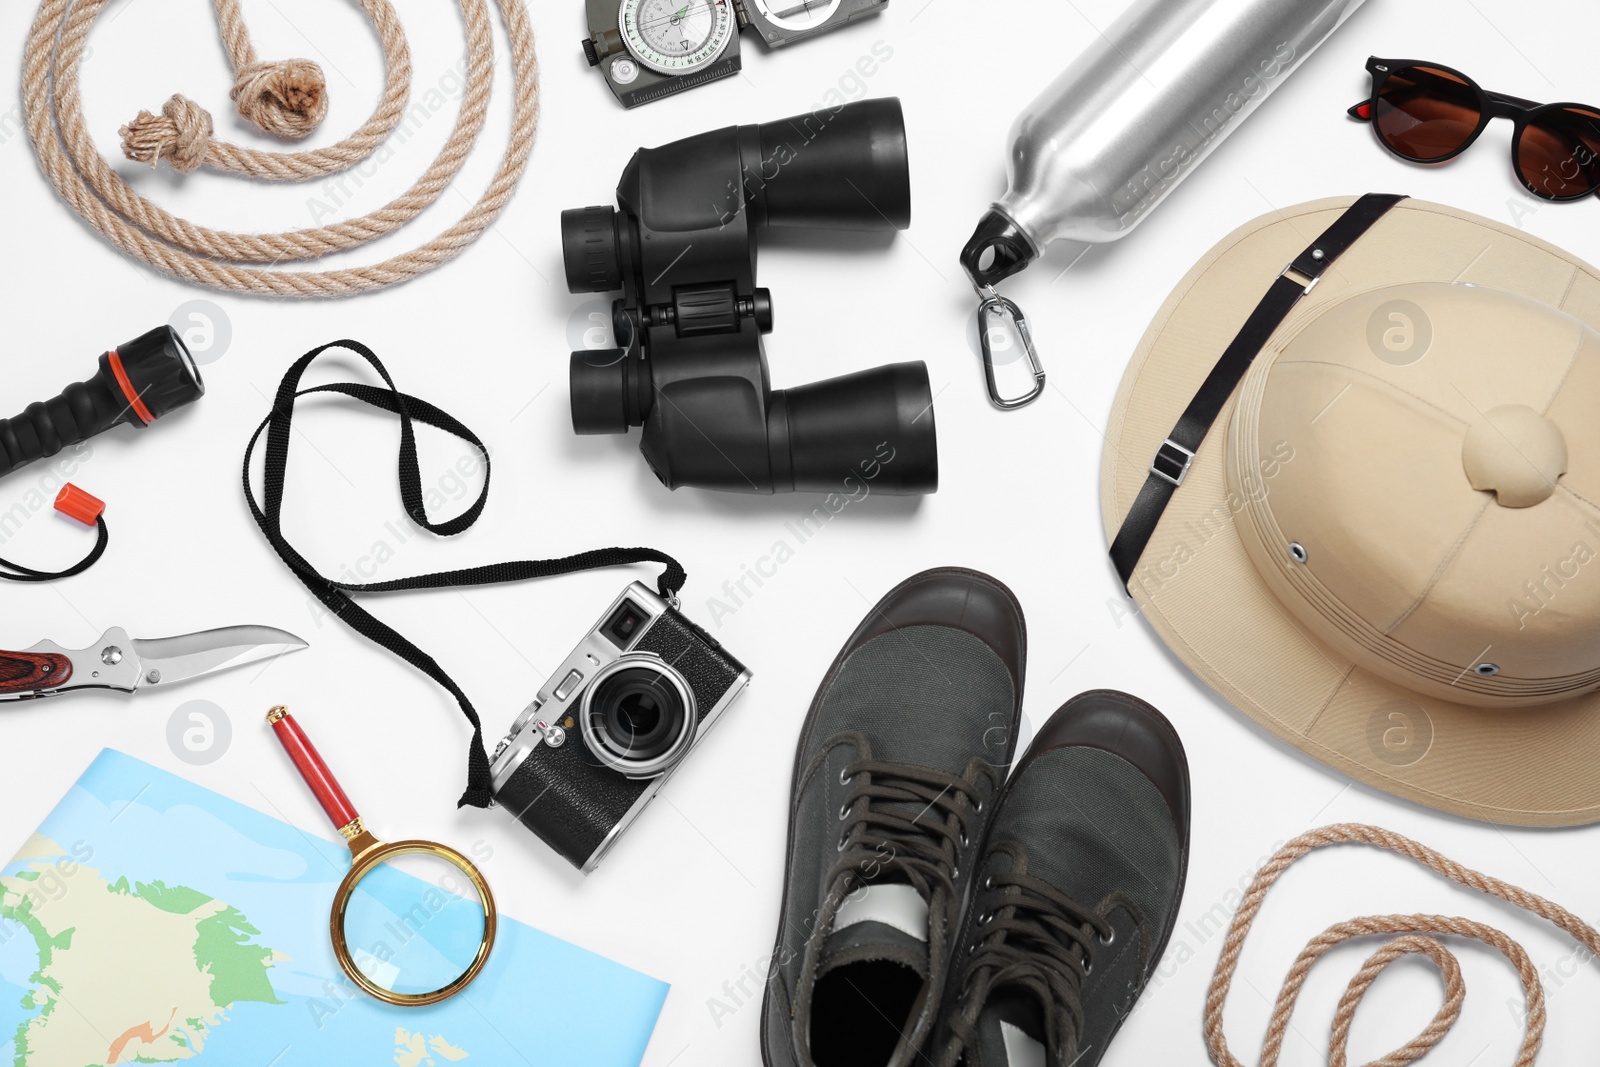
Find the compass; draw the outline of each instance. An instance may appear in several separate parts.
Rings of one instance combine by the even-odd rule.
[[[618,16],[622,39],[628,49],[644,68],[666,75],[684,75],[713,63],[723,52],[738,30],[733,0],[622,0]],[[788,4],[791,0],[776,0],[780,4]]]
[[[624,106],[631,108],[731,76],[741,71],[741,30],[751,27],[768,48],[777,49],[844,26],[882,11],[891,0],[583,0],[590,35],[581,42],[587,63],[601,71],[610,90]]]

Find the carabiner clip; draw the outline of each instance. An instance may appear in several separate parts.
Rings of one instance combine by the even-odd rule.
[[[992,404],[1003,411],[1027,406],[1044,392],[1046,376],[1035,349],[1027,320],[1018,305],[999,294],[992,286],[982,286],[978,292],[982,299],[977,316],[988,395]],[[1008,318],[1010,327],[1019,338],[1035,382],[1034,388],[1026,394],[1010,398],[1003,397],[999,392],[994,357],[994,332],[997,327],[990,320]]]

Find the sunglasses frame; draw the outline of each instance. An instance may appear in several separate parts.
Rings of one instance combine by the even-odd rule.
[[[1351,118],[1371,125],[1378,142],[1393,155],[1408,162],[1428,165],[1444,163],[1459,156],[1472,146],[1495,118],[1506,118],[1514,122],[1510,151],[1513,172],[1529,193],[1550,202],[1572,202],[1600,193],[1600,180],[1592,187],[1580,193],[1560,197],[1538,188],[1522,172],[1519,150],[1524,132],[1539,118],[1549,113],[1578,109],[1600,115],[1600,107],[1576,102],[1537,103],[1523,98],[1487,90],[1465,73],[1443,64],[1427,60],[1391,59],[1372,56],[1365,66],[1372,77],[1372,89],[1367,99],[1349,108],[1347,113]],[[1458,79],[1478,96],[1479,116],[1478,125],[1459,147],[1444,155],[1424,160],[1404,153],[1386,139],[1374,119],[1381,91],[1392,74],[1413,67],[1435,70]]]

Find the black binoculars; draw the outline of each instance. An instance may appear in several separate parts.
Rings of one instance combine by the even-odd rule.
[[[910,185],[904,118],[898,99],[864,100],[767,124],[725,128],[635,153],[616,190],[620,210],[602,206],[562,212],[565,271],[571,292],[624,292],[611,311],[617,348],[571,355],[571,401],[574,430],[580,434],[619,434],[642,425],[642,455],[663,484],[743,492],[836,491],[867,475],[877,492],[901,495],[931,493],[938,487],[937,445],[931,391],[924,362],[898,363],[788,390],[772,390],[761,336],[773,329],[773,300],[768,290],[756,286],[756,233],[767,226],[866,231],[903,230],[910,224]]]

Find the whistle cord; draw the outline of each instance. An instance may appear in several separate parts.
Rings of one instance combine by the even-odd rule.
[[[672,602],[688,577],[675,558],[650,548],[606,548],[557,559],[500,563],[372,583],[352,583],[324,577],[284,536],[280,520],[295,402],[299,397],[320,393],[338,393],[399,416],[398,480],[405,511],[415,524],[439,536],[454,536],[470,528],[481,515],[489,493],[490,456],[487,447],[467,426],[434,405],[399,391],[383,364],[371,350],[356,341],[342,340],[312,350],[294,363],[282,378],[272,409],[252,435],[246,449],[242,474],[245,497],[261,532],[293,573],[327,609],[362,635],[427,674],[454,697],[473,730],[468,763],[468,786],[457,806],[488,807],[492,801],[490,760],[484,744],[481,720],[467,695],[432,657],[355,603],[350,594],[467,587],[515,582],[646,562],[664,564],[657,591]],[[459,516],[435,524],[427,515],[414,432],[414,421],[434,426],[469,443],[481,453],[485,482],[475,502]],[[313,360],[330,349],[344,349],[363,357],[383,379],[383,388],[357,383],[339,383],[300,389],[299,381]],[[267,434],[262,503],[258,503],[251,484],[251,460],[263,432]]]
[[[27,127],[42,171],[78,215],[126,254],[182,280],[242,294],[299,297],[343,296],[377,289],[424,274],[460,254],[492,224],[520,182],[534,143],[538,114],[538,73],[534,38],[523,0],[497,0],[510,45],[514,88],[512,132],[504,157],[482,196],[461,219],[424,245],[371,266],[314,272],[273,270],[274,265],[358,248],[412,221],[447,189],[470,155],[485,122],[493,77],[493,40],[485,0],[460,0],[468,47],[465,89],[457,121],[440,155],[405,193],[368,215],[316,228],[272,234],[246,234],[209,229],[173,215],[137,192],[101,157],[85,124],[78,77],[88,34],[109,0],[43,0],[29,33],[23,61],[22,91]],[[169,99],[158,115],[142,112],[121,130],[125,156],[154,166],[164,158],[179,173],[207,168],[261,180],[304,181],[345,171],[367,159],[384,144],[403,117],[412,77],[411,55],[398,18],[388,0],[359,0],[382,42],[387,78],[378,106],[362,127],[332,147],[302,152],[268,152],[218,141],[210,114],[180,94]],[[263,61],[258,59],[236,0],[214,0],[221,37],[236,80],[230,95],[240,115],[271,135],[298,140],[311,132],[327,113],[327,87],[319,66],[308,60]]]
[[[44,582],[67,578],[84,572],[96,563],[105,552],[109,539],[109,530],[102,515],[95,518],[98,540],[87,556],[64,570],[52,572],[42,571],[0,558],[0,580],[23,582]]]
[[[1328,1058],[1329,1067],[1346,1067],[1348,1037],[1358,1004],[1385,967],[1408,955],[1423,955],[1437,966],[1445,985],[1445,1001],[1426,1028],[1408,1043],[1366,1067],[1404,1067],[1428,1053],[1460,1017],[1465,991],[1458,960],[1439,938],[1446,936],[1474,939],[1499,951],[1516,968],[1524,988],[1527,1009],[1524,1038],[1514,1067],[1532,1067],[1541,1048],[1547,1016],[1540,976],[1522,946],[1498,929],[1463,918],[1419,914],[1370,916],[1332,925],[1307,945],[1293,965],[1278,996],[1261,1053],[1260,1067],[1276,1066],[1296,1001],[1312,967],[1331,948],[1355,938],[1397,934],[1367,960],[1341,997],[1334,1020]],[[1316,849],[1342,844],[1365,844],[1400,854],[1463,886],[1497,898],[1551,921],[1595,954],[1600,955],[1600,932],[1560,906],[1525,890],[1463,866],[1413,840],[1379,827],[1342,823],[1311,831],[1286,844],[1256,876],[1231,925],[1207,996],[1203,1029],[1211,1059],[1220,1067],[1244,1067],[1228,1047],[1223,1030],[1223,1010],[1246,938],[1273,884],[1296,861]]]

